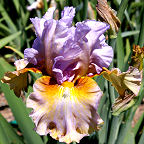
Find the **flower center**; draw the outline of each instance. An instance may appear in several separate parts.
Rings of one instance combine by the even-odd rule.
[[[71,89],[73,86],[74,88],[74,84],[75,83],[71,82],[65,81],[67,82],[63,82],[62,85],[64,88],[63,92],[63,96],[61,97],[66,98],[70,97]]]
[[[70,88],[74,87],[74,83],[72,82],[71,82],[65,81],[67,82],[63,82],[62,85],[63,87],[67,87]]]

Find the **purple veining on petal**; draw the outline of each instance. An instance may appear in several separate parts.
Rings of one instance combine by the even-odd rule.
[[[77,41],[81,39],[85,41],[86,42],[88,42],[87,38],[86,37],[86,36],[91,29],[83,22],[78,22],[77,24],[76,22],[76,27],[75,38],[74,36],[75,41]]]
[[[86,20],[85,23],[91,30],[86,36],[87,40],[88,38],[88,44],[87,42],[89,49],[90,47],[91,52],[92,51],[93,47],[94,49],[97,44],[97,42],[100,36],[105,32],[107,31],[105,30],[107,30],[111,27],[107,24],[102,22],[100,22],[93,20]]]
[[[59,52],[59,56],[55,57],[54,60],[53,69],[52,69],[55,76],[59,84],[67,80],[68,81],[72,81],[78,74],[83,75],[85,75],[86,74],[89,62],[88,58],[89,58],[86,46],[86,44],[82,44],[84,43],[77,41],[79,42],[72,40],[74,39],[68,39],[65,43],[62,48]]]
[[[90,58],[90,67],[92,64],[95,68],[95,72],[92,73],[98,73],[98,74],[102,71],[102,67],[106,67],[107,68],[110,64],[112,60],[113,56],[113,52],[112,47],[111,47],[107,44],[105,43],[105,39],[104,35],[102,35],[98,38],[100,39],[97,42],[97,46],[96,44],[95,48],[93,48]]]
[[[37,59],[36,58],[38,54],[38,51],[33,48],[28,48],[24,50],[24,57],[28,59],[29,63],[31,63],[35,65],[37,64]]]
[[[59,20],[62,24],[67,26],[70,27],[72,23],[73,18],[75,15],[75,8],[71,7],[65,7],[61,14],[61,19]]]
[[[52,19],[53,19],[53,14],[55,10],[55,8],[53,7],[51,8],[49,8],[45,15],[41,18],[35,17],[37,18],[32,18],[30,19],[34,26],[36,31],[36,35],[40,37],[41,38],[44,28],[44,25],[45,21]]]
[[[45,58],[46,70],[49,75],[52,75],[52,71],[53,61],[54,56],[51,54],[53,54],[53,50],[57,47],[53,47],[53,40],[55,37],[55,30],[57,23],[57,21],[53,19],[46,21],[44,25],[45,25],[44,31],[43,32],[42,39],[44,47]]]
[[[60,84],[64,82],[65,81],[72,81],[75,76],[75,69],[76,71],[79,67],[78,66],[78,59],[70,58],[67,59],[61,56],[59,56],[55,58],[54,61],[55,61],[53,67],[53,72],[56,78],[58,83]]]
[[[43,17],[46,21],[47,20],[53,19],[53,15],[55,10],[55,7],[52,7],[48,9],[48,10]]]
[[[33,64],[36,65],[40,63],[42,61],[44,61],[44,49],[43,44],[39,38],[36,38],[34,41],[33,46],[32,44],[32,48],[28,48],[24,50],[24,56],[28,61],[28,62]]]
[[[42,18],[42,19],[37,17],[36,18],[32,18],[30,19],[32,23],[34,26],[36,32],[36,36],[37,36],[41,37],[42,35],[42,34],[44,27],[44,23],[46,20]]]

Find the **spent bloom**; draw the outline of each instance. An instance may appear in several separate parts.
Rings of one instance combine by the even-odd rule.
[[[31,11],[31,10],[35,9],[39,9],[44,7],[43,0],[36,0],[38,1],[34,1],[30,6],[27,6],[27,10]]]
[[[27,99],[26,103],[28,108],[29,107],[33,109],[30,115],[34,122],[36,127],[35,128],[36,132],[41,135],[45,135],[50,134],[53,138],[58,140],[61,142],[71,143],[73,141],[79,142],[84,136],[87,136],[94,131],[99,129],[103,121],[98,114],[97,111],[102,92],[97,84],[91,77],[102,72],[104,66],[106,69],[111,63],[113,55],[113,50],[105,41],[104,32],[111,27],[107,24],[102,22],[98,22],[94,20],[88,20],[76,23],[76,25],[72,27],[72,21],[75,14],[75,9],[72,7],[65,7],[61,14],[61,19],[57,20],[53,19],[54,8],[50,8],[42,18],[32,18],[31,21],[33,23],[36,33],[37,38],[35,40],[31,48],[24,49],[24,59],[18,60],[15,62],[16,70],[15,72],[7,72],[2,80],[4,82],[9,84],[11,89],[13,89],[16,95],[19,97],[22,89],[26,90],[27,84],[26,80],[28,71],[39,73],[42,73],[43,76],[36,80],[33,86],[33,91]]]
[[[142,76],[138,69],[134,67],[130,66],[128,70],[126,72],[122,72],[117,68],[115,68],[110,71],[104,68],[105,69],[102,74],[103,74],[104,78],[111,82],[112,84],[115,88],[119,95],[119,96],[115,101],[115,102],[112,107],[113,111],[113,115],[118,115],[122,112],[126,110],[132,106],[135,102],[139,92],[141,84],[142,78]]]
[[[143,68],[144,51],[144,47],[140,47],[139,45],[134,45],[133,47],[133,51],[131,64],[135,67],[139,69],[141,72]]]

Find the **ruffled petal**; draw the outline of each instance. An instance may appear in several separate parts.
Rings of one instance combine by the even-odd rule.
[[[40,65],[44,62],[44,70],[47,74],[56,78],[59,84],[65,81],[72,81],[78,79],[78,78],[87,74],[92,75],[99,74],[102,70],[102,66],[107,68],[112,60],[113,55],[112,48],[105,43],[105,38],[102,34],[110,27],[107,23],[97,22],[93,20],[89,20],[82,22],[78,22],[75,27],[71,26],[72,20],[75,14],[75,9],[72,7],[65,7],[61,15],[61,20],[54,20],[53,17],[54,8],[48,10],[42,19],[38,18],[32,19],[31,20],[35,27],[38,36],[34,42],[33,48],[28,48],[24,51],[24,55],[32,65]]]
[[[45,61],[44,48],[43,44],[40,38],[39,37],[35,39],[33,44],[32,47],[33,48],[26,48],[24,51],[24,58],[28,60],[27,61],[31,64],[35,65],[39,65],[43,62]]]
[[[91,28],[84,23],[86,22],[80,22],[76,23],[76,29],[74,39],[76,41],[84,40],[82,41],[88,42],[88,38],[87,40],[86,35],[90,32]]]
[[[119,94],[119,96],[116,100],[116,101],[113,106],[113,114],[116,115],[121,114],[119,113],[127,109],[134,104],[134,98],[138,95],[140,88],[142,78],[141,74],[138,69],[133,67],[129,67],[129,70],[126,72],[121,73],[119,69],[117,68],[113,69],[110,71],[106,69],[105,70],[102,74],[108,81],[110,81],[115,88]]]
[[[38,63],[37,58],[38,54],[39,54],[37,50],[33,48],[28,48],[24,50],[24,57],[28,59],[29,63],[31,63],[35,65]]]
[[[87,40],[88,38],[88,43],[87,43],[90,50],[91,52],[94,48],[95,50],[96,44],[97,46],[97,41],[99,41],[99,37],[105,32],[107,31],[105,30],[107,30],[111,27],[107,24],[102,22],[100,22],[93,20],[86,20],[85,23],[91,30],[86,36]]]
[[[59,84],[65,81],[71,81],[75,80],[80,77],[85,75],[88,69],[87,70],[89,63],[89,56],[85,46],[87,46],[86,45],[80,42],[72,41],[74,40],[70,39],[68,40],[67,40],[60,53],[60,56],[59,56],[54,59],[53,70],[52,68],[55,78],[56,76],[57,81]]]
[[[36,35],[40,37],[41,38],[44,28],[44,23],[48,20],[53,19],[53,14],[55,10],[55,8],[53,7],[51,8],[49,8],[45,15],[44,14],[43,18],[37,18],[39,17],[33,18],[30,19],[34,26],[36,31]]]
[[[16,69],[17,71],[25,68],[28,64],[29,63],[27,59],[19,59],[21,60],[16,60],[14,64],[16,67]]]
[[[92,50],[90,58],[90,62],[89,69],[88,73],[94,74],[98,73],[99,74],[102,70],[103,67],[108,68],[110,64],[112,61],[113,55],[113,51],[112,47],[107,44],[106,44],[104,35],[101,35],[99,38],[99,39],[96,44],[95,48]]]
[[[57,85],[51,78],[47,76],[43,76],[35,82],[34,87],[34,92],[28,97],[27,102],[27,107],[33,108],[33,110],[30,115],[34,122],[36,127],[35,129],[38,134],[42,135],[46,135],[49,133],[53,138],[58,140],[61,142],[71,143],[73,141],[79,142],[83,137],[88,135],[94,131],[95,130],[99,129],[99,127],[103,122],[103,121],[99,116],[97,112],[98,105],[101,97],[102,93],[95,81],[90,78],[86,77],[80,78],[77,82],[76,86],[71,82],[65,82],[61,85]]]
[[[52,75],[52,68],[54,55],[51,54],[53,54],[53,50],[57,47],[53,47],[53,42],[52,44],[53,39],[55,36],[55,30],[57,23],[57,21],[53,20],[48,20],[47,22],[46,20],[45,27],[43,34],[42,39],[44,46],[45,60],[45,64],[46,70],[49,75]]]
[[[92,76],[92,75],[99,74],[102,70],[103,67],[105,67],[107,68],[110,64],[112,60],[113,56],[113,52],[112,47],[108,46],[105,42],[105,36],[102,34],[111,27],[108,24],[100,22],[97,22],[93,20],[88,20],[83,22],[83,24],[87,26],[89,29],[89,31],[84,38],[87,40],[86,45],[87,43],[88,50],[90,54],[90,60],[89,69],[87,73]]]
[[[61,19],[59,21],[64,25],[70,27],[72,23],[73,18],[75,15],[75,8],[71,7],[65,7],[61,14]]]
[[[48,10],[43,17],[46,21],[47,20],[53,19],[53,15],[55,10],[55,7],[52,7],[48,9]]]
[[[80,66],[78,62],[78,59],[70,59],[68,60],[61,56],[57,57],[54,59],[55,62],[53,66],[53,71],[54,75],[56,78],[58,83],[60,84],[64,82],[65,81],[72,81],[76,75],[76,71],[79,70]]]
[[[18,69],[20,68],[20,70],[19,70],[12,72],[6,72],[4,76],[1,80],[3,83],[7,83],[14,92],[16,96],[20,97],[21,96],[21,92],[22,90],[27,91],[27,77],[28,79],[27,74],[27,72],[30,71],[37,73],[41,73],[42,72],[35,68],[26,68],[22,69],[19,67],[18,65],[17,68]],[[20,60],[16,62],[16,66],[17,64],[17,63],[21,62],[24,60]]]

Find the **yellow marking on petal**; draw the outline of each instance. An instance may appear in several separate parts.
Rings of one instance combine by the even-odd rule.
[[[34,85],[34,92],[28,97],[27,102],[27,106],[33,108],[33,113],[29,116],[31,116],[36,126],[36,130],[40,135],[44,135],[48,133],[55,139],[59,140],[61,142],[71,143],[73,141],[79,142],[83,137],[88,135],[94,131],[95,130],[99,129],[100,122],[104,122],[102,120],[97,113],[97,109],[102,93],[94,80],[88,77],[84,77],[76,81],[78,82],[75,85],[71,82],[65,82],[61,85],[56,84],[53,79],[48,76],[43,76],[36,81]]]
[[[62,85],[63,87],[67,87],[71,88],[74,87],[74,83],[72,82],[71,82],[65,81],[67,82],[63,82]]]

